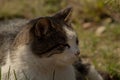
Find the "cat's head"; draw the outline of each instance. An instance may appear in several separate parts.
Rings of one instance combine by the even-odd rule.
[[[78,38],[75,31],[73,29],[71,25],[71,16],[72,8],[70,7],[59,12],[52,16],[48,17],[42,17],[32,20],[28,23],[26,28],[22,29],[24,30],[20,32],[17,37],[14,44],[17,45],[29,45],[30,43],[30,48],[33,54],[41,58],[48,59],[53,59],[54,62],[59,65],[68,65],[72,64],[77,58],[79,53],[78,43],[79,45]],[[25,41],[21,41],[22,38]],[[19,42],[18,44],[16,43]]]

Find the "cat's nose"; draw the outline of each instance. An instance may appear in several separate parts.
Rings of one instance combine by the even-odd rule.
[[[80,52],[81,51],[78,51],[74,54],[77,56],[79,56]]]

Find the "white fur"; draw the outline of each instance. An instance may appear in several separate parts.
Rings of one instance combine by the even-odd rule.
[[[15,76],[13,74],[14,69],[17,76],[18,80],[26,80],[26,78],[24,74],[23,75],[23,70],[27,76],[30,80],[53,80],[53,73],[55,70],[55,75],[54,80],[75,80],[75,75],[74,70],[72,65],[66,66],[56,66],[55,61],[54,63],[55,59],[54,61],[55,58],[54,57],[52,58],[44,58],[40,59],[40,58],[36,56],[30,51],[28,46],[22,46],[20,47],[14,52],[17,53],[14,58],[16,58],[12,61],[10,61],[8,60],[7,64],[2,67],[2,76],[3,74],[2,80],[6,80],[7,77],[6,77],[8,70],[9,72],[9,66],[10,68],[10,72],[11,74],[10,79],[13,80],[14,80]]]
[[[77,44],[76,43],[76,37],[77,39],[76,33],[72,30],[68,28],[65,26],[64,25],[64,29],[67,35],[68,41],[69,46],[70,44],[70,49],[68,49],[68,53],[75,54],[78,52],[79,52],[79,48]]]

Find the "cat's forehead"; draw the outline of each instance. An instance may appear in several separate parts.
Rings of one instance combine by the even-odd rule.
[[[66,39],[75,39],[77,37],[76,32],[74,30],[72,26],[67,24],[66,22],[62,22],[58,20],[57,21],[54,21],[55,22],[54,27],[56,30],[59,31],[59,34],[57,33],[55,35],[58,35],[61,34],[61,36],[65,36]],[[58,37],[59,37],[59,36]],[[58,38],[59,39],[59,38]]]
[[[76,33],[73,29],[68,27],[69,26],[64,26],[63,29],[65,30],[66,34],[66,35],[69,39],[73,39],[77,37],[76,34]]]

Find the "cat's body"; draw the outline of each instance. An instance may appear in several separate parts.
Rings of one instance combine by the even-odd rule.
[[[4,60],[1,61],[5,63],[1,63],[2,75],[2,80],[15,80],[16,77],[17,79],[18,80],[76,80],[75,69],[73,65],[74,62],[78,60],[78,56],[79,52],[77,35],[69,23],[70,19],[69,20],[71,13],[72,8],[68,8],[50,17],[42,17],[35,19],[28,21],[30,20],[17,20],[13,20],[15,21],[12,25],[10,21],[9,23],[11,24],[5,25],[7,23],[1,23],[4,25],[0,25],[0,40],[1,38],[0,45],[0,54],[3,59],[3,53],[4,55]],[[85,68],[85,70],[89,70],[84,74],[91,77],[91,72],[96,74],[97,73],[96,71],[92,72],[91,69]],[[101,80],[103,79],[99,75],[95,76],[97,78],[90,78],[90,80]]]

